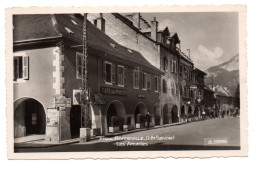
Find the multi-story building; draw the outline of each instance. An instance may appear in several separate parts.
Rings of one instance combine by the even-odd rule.
[[[141,13],[136,13],[125,16],[115,13],[106,13],[102,15],[98,14],[92,14],[88,15],[88,20],[95,25],[97,24],[96,20],[102,16],[105,20],[106,34],[120,44],[133,49],[140,52],[152,65],[164,72],[164,73],[159,79],[161,80],[159,93],[160,95],[160,106],[156,108],[160,114],[156,115],[156,119],[155,124],[157,125],[162,124],[166,124],[179,121],[180,99],[178,87],[178,52],[176,49],[180,41],[177,33],[171,35],[167,27],[160,29],[158,27],[158,23],[155,18],[150,24],[139,14]]]
[[[14,91],[14,137],[20,137],[35,134],[45,134],[45,139],[49,141],[58,141],[78,137],[81,124],[81,116],[80,97],[82,77],[82,41],[83,15],[68,15],[70,14],[49,15],[15,15],[13,18],[13,45],[14,77],[13,81]],[[127,48],[119,44],[104,33],[106,29],[105,20],[101,17],[96,20],[98,29],[89,22],[87,22],[88,56],[88,78],[90,105],[89,115],[90,121],[88,125],[92,130],[93,135],[108,134],[112,117],[119,117],[123,121],[121,125],[127,125],[128,130],[136,128],[137,118],[139,114],[144,115],[150,112],[151,124],[154,127],[157,108],[159,104],[159,83],[162,72],[151,64],[138,52],[128,47]]]
[[[195,107],[194,110],[193,114],[195,118],[195,119],[200,118],[201,118],[201,114],[205,107],[205,102],[203,101],[207,100],[204,96],[205,87],[204,78],[206,74],[206,73],[201,70],[197,68],[194,68],[192,75],[193,82],[193,86],[190,87],[192,91],[193,102]]]
[[[193,89],[190,87],[194,86],[194,83],[192,77],[193,69],[194,65],[191,59],[184,53],[179,50],[179,74],[179,83],[180,93],[180,97],[181,103],[180,101],[181,109],[181,114],[180,116],[182,121],[190,117],[192,117],[193,112],[195,108],[195,102],[193,99]]]

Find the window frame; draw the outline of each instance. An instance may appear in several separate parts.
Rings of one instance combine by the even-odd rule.
[[[102,70],[106,72],[105,83],[105,84],[109,85],[113,85],[113,75],[112,70],[113,72],[112,68],[113,66],[112,62],[106,61],[104,61],[104,63],[106,66],[107,64],[111,66],[111,72],[110,70],[111,76],[110,74],[111,79],[110,77],[111,81],[112,82],[108,82],[107,79],[107,74],[106,70]],[[107,70],[107,66],[105,67]]]
[[[141,78],[142,78],[142,90],[147,90],[147,73],[144,72],[142,72],[142,75]],[[144,80],[144,78],[146,79]],[[144,82],[144,81],[146,81]],[[145,85],[143,86],[143,85]],[[144,87],[145,86],[145,87]]]
[[[139,70],[139,68],[134,68],[133,71],[133,89],[139,89],[140,87],[140,78],[139,73],[140,75]],[[137,76],[137,80],[136,78],[135,75],[136,73]],[[138,86],[136,88],[135,84],[136,85]],[[136,79],[137,81],[137,83],[136,83]]]
[[[29,80],[29,56],[25,53],[27,52],[16,52],[18,53],[13,53],[13,82],[16,83],[23,83],[27,81],[25,80]],[[15,76],[15,71],[14,60],[20,61],[19,60],[18,58],[21,58],[21,61],[22,65],[21,63],[22,68],[21,73],[22,77],[19,77],[19,75],[16,79]],[[27,76],[24,76],[24,71],[25,71],[24,69],[28,70],[27,71]],[[27,66],[25,66],[25,58],[27,58]],[[19,69],[19,66],[18,67]],[[28,68],[25,68],[26,67]],[[18,71],[19,73],[19,70]]]
[[[120,87],[124,87],[125,85],[125,81],[124,83],[125,80],[124,75],[125,77],[125,72],[124,74],[125,70],[125,67],[122,65],[117,65],[116,78],[117,76],[117,85]],[[122,84],[119,84],[119,68],[122,68]]]
[[[154,85],[155,89],[154,87],[155,91],[155,92],[159,92],[159,78],[156,74],[154,77]],[[155,82],[156,82],[156,83],[155,84]]]

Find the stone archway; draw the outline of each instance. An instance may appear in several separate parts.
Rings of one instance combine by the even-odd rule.
[[[140,125],[141,126],[137,128],[141,128],[145,127],[145,117],[148,111],[147,112],[147,108],[145,104],[143,103],[138,103],[135,110],[135,124],[137,125],[138,122]]]
[[[116,100],[112,102],[111,102],[109,106],[108,105],[107,114],[107,122],[108,128],[111,124],[111,120],[112,116],[115,116],[123,120],[126,119],[126,111],[125,107],[122,102]]]
[[[181,116],[179,116],[183,119],[185,119],[185,107],[184,104],[181,108]]]
[[[175,105],[174,105],[171,112],[172,116],[172,123],[176,123],[179,122],[178,111],[178,107]]]
[[[160,125],[160,119],[161,121],[160,112],[160,105],[158,104],[154,106],[154,115],[155,123],[156,127],[158,125]]]
[[[46,116],[45,111],[43,106],[40,102],[35,99],[31,98],[22,98],[14,102],[14,136],[15,138],[20,137],[31,135],[45,134],[46,124]]]
[[[168,107],[166,103],[163,108],[163,124],[169,124],[169,120],[168,111]]]

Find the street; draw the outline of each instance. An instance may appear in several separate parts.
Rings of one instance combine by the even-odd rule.
[[[150,151],[155,150],[236,150],[240,149],[240,118],[227,117],[229,118],[222,118],[210,119],[203,121],[194,122],[176,126],[171,126],[154,129],[147,130],[114,137],[108,138],[102,138],[95,140],[90,141],[84,144],[80,143],[65,145],[41,148],[15,148],[15,152],[68,152],[91,151],[137,151],[146,150]],[[220,142],[217,144],[205,144],[205,142],[208,138],[213,139],[211,142]]]

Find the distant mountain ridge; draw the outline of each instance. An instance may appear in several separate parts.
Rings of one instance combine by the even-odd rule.
[[[239,56],[238,54],[234,56],[230,59],[230,60],[221,64],[209,68],[205,71],[207,74],[207,78],[206,76],[205,82],[207,85],[211,85],[212,83],[212,75],[213,77],[213,85],[218,88],[216,88],[217,90],[220,89],[225,89],[226,93],[229,93],[229,95],[234,96],[237,87],[239,83]]]

